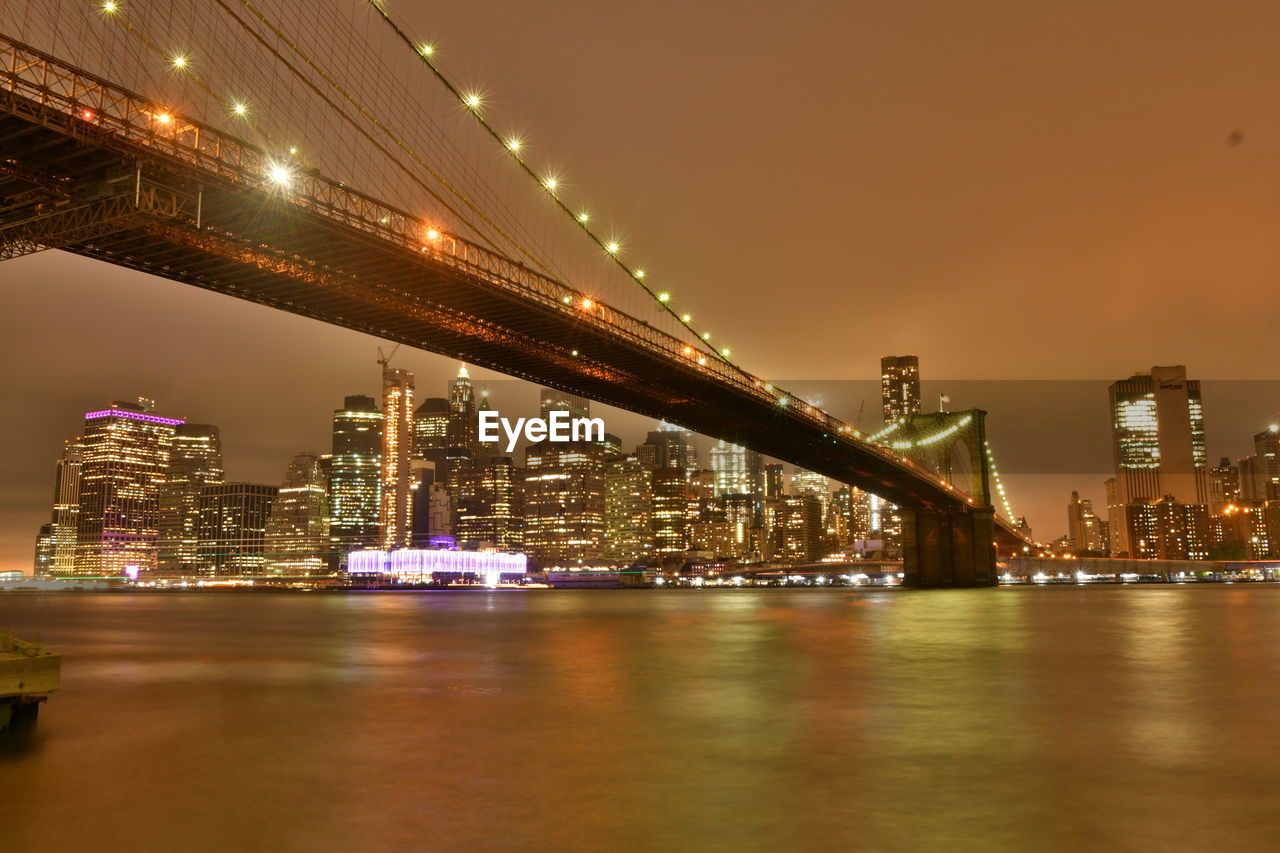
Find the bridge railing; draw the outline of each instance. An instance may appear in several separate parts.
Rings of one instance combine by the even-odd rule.
[[[292,152],[274,155],[260,147],[223,132],[0,33],[0,92],[9,92],[61,114],[60,128],[81,139],[99,143],[112,137],[234,183],[275,194],[327,218],[397,244],[461,271],[569,314],[605,326],[629,341],[786,410],[788,415],[822,429],[831,439],[880,454],[887,462],[926,479],[939,479],[904,456],[868,440],[846,423],[716,356],[634,317],[593,299],[590,295],[332,179],[296,160]],[[939,487],[965,499],[952,485],[939,480]],[[33,121],[44,121],[43,115],[31,115]],[[11,109],[22,109],[16,100]]]

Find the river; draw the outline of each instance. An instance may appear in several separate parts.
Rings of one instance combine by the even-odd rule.
[[[8,740],[0,754],[0,850],[81,851],[704,850],[1147,851],[1280,849],[1280,588],[1266,584],[938,591],[810,590],[621,590],[398,593],[0,594],[0,624],[64,654],[63,682],[29,737]]]

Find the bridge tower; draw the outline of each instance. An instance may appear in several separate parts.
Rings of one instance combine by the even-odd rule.
[[[905,416],[884,442],[973,498],[973,505],[949,512],[902,506],[904,571],[907,584],[923,588],[992,586],[997,583],[994,509],[991,502],[989,458],[985,450],[985,410],[973,409],[964,411],[923,413]]]

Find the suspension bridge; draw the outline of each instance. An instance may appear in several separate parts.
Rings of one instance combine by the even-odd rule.
[[[414,41],[379,3],[343,5],[215,0],[204,5],[134,2],[15,4],[0,0],[0,261],[48,249],[70,252],[367,333],[583,396],[732,442],[871,492],[901,507],[907,579],[921,586],[994,585],[996,556],[1030,544],[1014,524],[990,455],[982,410],[913,416],[869,435],[747,369],[635,265],[582,207],[570,204],[556,176],[533,168],[522,139],[498,132],[480,95],[456,85],[437,62],[432,44]],[[300,139],[325,139],[321,151],[305,150]],[[200,33],[205,51],[188,52]]]

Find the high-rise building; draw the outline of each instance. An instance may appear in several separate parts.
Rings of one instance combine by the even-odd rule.
[[[780,499],[785,496],[785,485],[784,466],[780,463],[768,463],[763,466],[763,498],[768,499]]]
[[[525,548],[531,559],[543,567],[579,565],[604,558],[605,552],[605,448],[592,442],[562,442],[540,441],[526,447],[525,484]]]
[[[75,573],[80,507],[80,490],[82,473],[83,451],[80,438],[66,443],[62,456],[56,464],[52,517],[50,527],[50,543],[52,551],[47,564],[48,573],[54,576],[71,575]]]
[[[1239,498],[1246,503],[1254,503],[1280,499],[1280,426],[1254,435],[1254,454],[1239,460],[1238,473]]]
[[[443,544],[454,542],[453,505],[452,497],[437,477],[438,469],[425,462],[417,462],[421,467],[416,468],[417,484],[414,500],[413,539],[415,548],[420,549],[439,547]]]
[[[52,567],[54,556],[54,550],[53,527],[52,523],[44,523],[39,529],[35,544],[34,563],[34,574],[38,577],[50,576],[54,574]]]
[[[322,472],[319,457],[313,454],[304,453],[296,455],[287,468],[284,481],[272,503],[265,530],[266,548],[266,573],[279,576],[302,577],[322,575],[330,572],[328,500],[326,482]]]
[[[652,499],[650,516],[654,556],[660,563],[681,557],[688,548],[689,516],[688,508],[691,497],[691,491],[685,471],[680,468],[668,466],[652,469],[651,488]]]
[[[914,355],[902,355],[881,357],[881,383],[883,419],[887,423],[897,420],[905,416],[919,413],[921,409],[920,382],[918,357]]]
[[[382,550],[393,550],[410,546],[412,533],[412,500],[414,489],[412,466],[413,444],[414,379],[412,373],[403,369],[389,367],[384,360],[382,371],[382,408],[381,487],[379,523],[379,536]]]
[[[753,484],[753,474],[758,472],[759,454],[755,454],[757,472],[752,471],[751,451],[744,447],[721,440],[711,449],[711,468],[715,476],[715,490],[717,496],[732,494],[750,494],[760,490],[760,486]]]
[[[1163,501],[1167,498],[1184,505],[1208,506],[1207,464],[1203,413],[1199,382],[1187,378],[1185,366],[1154,366],[1149,374],[1138,374],[1112,384],[1109,390],[1112,421],[1113,451],[1116,468],[1116,516],[1109,519],[1117,556],[1138,554],[1138,549],[1131,532],[1148,526],[1144,521],[1131,523],[1125,516],[1133,514],[1131,507]]]
[[[607,463],[605,485],[605,535],[606,557],[611,560],[632,564],[648,561],[653,547],[650,519],[652,496],[651,471],[643,465],[636,455],[614,459]]]
[[[1218,466],[1208,469],[1209,508],[1211,515],[1221,515],[1227,506],[1238,504],[1241,499],[1241,481],[1239,468],[1226,457],[1222,457]]]
[[[732,548],[731,555],[740,559],[750,559],[753,550],[752,531],[756,524],[758,503],[755,495],[745,494],[732,494],[723,496],[725,520],[729,527],[729,534]]]
[[[1078,491],[1073,491],[1067,508],[1068,524],[1068,532],[1067,536],[1072,548],[1078,552],[1087,552],[1097,554],[1106,553],[1107,545],[1103,522],[1094,512],[1091,500],[1080,498]]]
[[[810,493],[785,497],[779,504],[776,525],[778,540],[778,558],[798,562],[814,562],[820,557],[820,544],[822,532],[822,508],[817,498]]]
[[[446,399],[441,397],[430,397],[423,400],[414,414],[414,458],[435,463],[437,472],[441,472],[449,445],[450,402]]]
[[[240,482],[228,482],[202,487],[200,499],[200,532],[197,570],[200,575],[220,577],[239,576],[260,576],[266,574],[266,528],[278,487],[268,485]]]
[[[659,425],[659,429],[648,433],[646,441],[637,447],[636,454],[643,465],[651,471],[667,468],[677,469],[686,476],[699,469],[696,445],[690,432],[664,422]]]
[[[343,408],[334,411],[332,453],[329,465],[329,504],[331,551],[339,555],[351,550],[377,548],[379,541],[381,478],[381,458],[383,415],[372,396],[347,396]]]
[[[158,566],[159,573],[171,576],[187,576],[197,574],[200,496],[203,486],[224,482],[224,472],[219,430],[214,425],[184,423],[176,427],[165,481],[159,491]]]
[[[463,471],[456,486],[457,515],[456,538],[458,542],[490,547],[508,551],[519,551],[524,544],[523,472],[514,466],[511,457],[501,456],[492,458],[484,467]]]
[[[118,576],[152,572],[157,568],[156,551],[159,515],[159,489],[165,478],[176,427],[184,420],[153,415],[154,402],[140,398],[137,403],[116,401],[107,409],[86,413],[83,437],[77,546],[74,574],[84,576]]]
[[[448,425],[448,448],[449,468],[444,473],[445,488],[452,488],[454,471],[475,466],[478,454],[478,418],[474,387],[466,365],[461,365],[456,378],[449,383],[449,399],[450,413]]]

